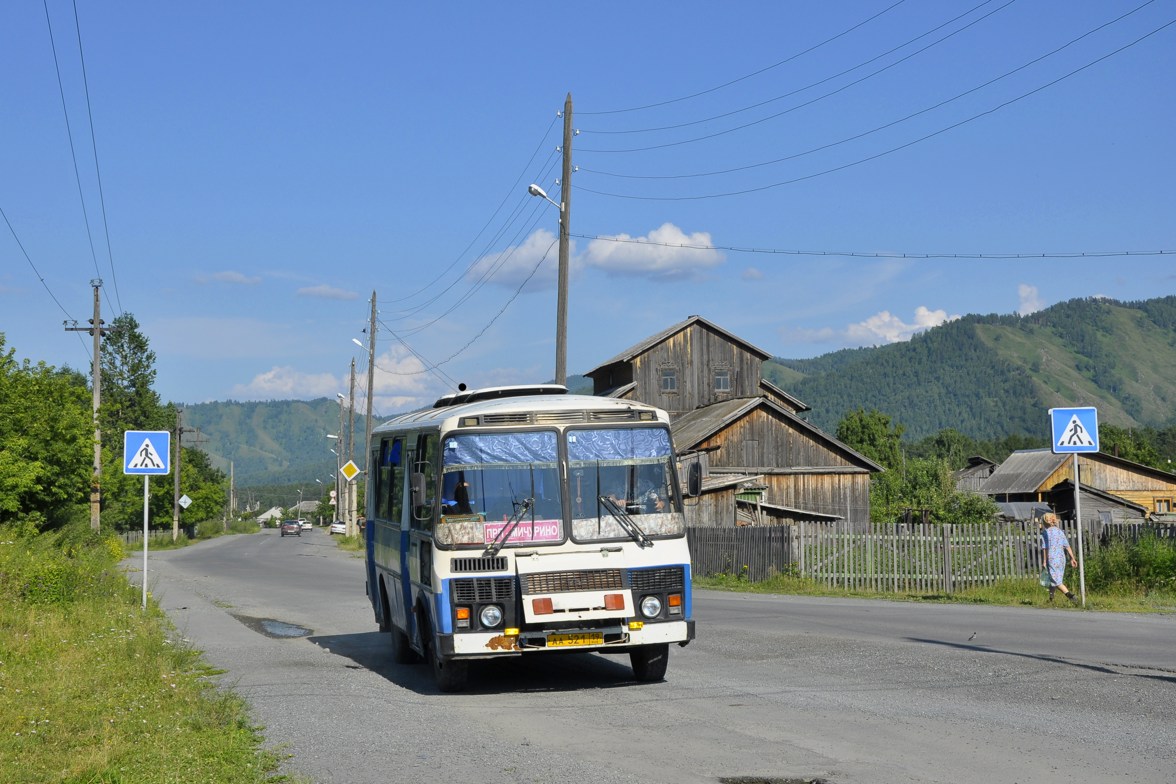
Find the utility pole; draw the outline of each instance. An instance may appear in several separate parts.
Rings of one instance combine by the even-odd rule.
[[[555,383],[565,386],[567,382],[567,320],[568,298],[570,211],[571,180],[572,168],[571,160],[572,130],[572,97],[569,91],[566,97],[564,108],[560,217],[557,307],[556,356]]]
[[[355,407],[354,403],[355,389],[355,361],[353,356],[350,367],[350,387],[348,404],[349,410],[349,424],[347,440],[347,460],[354,460],[354,423]],[[356,536],[356,493],[354,480],[346,480],[346,484],[348,500],[346,524],[347,524],[347,536]]]
[[[183,434],[189,432],[198,432],[198,428],[185,428],[181,426],[182,414],[182,409],[177,409],[175,449],[174,472],[173,511],[173,542],[178,541],[179,529],[179,521],[180,513],[182,444]]]
[[[341,393],[337,393],[340,409],[339,425],[335,451],[337,458],[337,465],[335,475],[335,503],[336,519],[341,520],[346,524],[346,517],[345,504],[343,492],[344,488],[344,479],[342,475],[343,457],[346,440],[344,428],[345,418],[344,399]]]
[[[106,333],[100,315],[100,289],[103,283],[102,279],[92,279],[90,283],[93,288],[93,316],[90,328],[73,326],[66,326],[65,331],[89,332],[93,339],[92,362],[92,398],[94,429],[94,443],[93,472],[90,499],[90,519],[92,531],[100,530],[101,490],[101,434],[99,424],[99,412],[101,401],[101,371],[100,358],[101,336]]]
[[[371,313],[368,334],[368,358],[367,393],[365,419],[365,435],[362,447],[365,456],[364,465],[365,488],[364,511],[366,521],[366,513],[370,506],[369,501],[373,483],[371,471],[371,443],[374,372],[374,363],[376,336],[376,291],[373,290],[371,301]]]

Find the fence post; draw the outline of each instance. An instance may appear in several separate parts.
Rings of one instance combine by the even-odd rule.
[[[942,543],[944,587],[945,593],[950,595],[953,591],[952,561],[950,524],[942,524]]]

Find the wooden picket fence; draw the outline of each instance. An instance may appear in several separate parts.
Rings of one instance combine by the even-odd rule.
[[[785,573],[808,577],[834,588],[903,593],[951,593],[1008,579],[1032,578],[1040,572],[1040,534],[1036,524],[1012,523],[965,525],[904,524],[868,526],[839,523],[819,524],[803,523],[787,526],[731,528],[690,528],[688,532],[694,574],[704,576],[726,574],[757,582]],[[1138,536],[1144,527],[1083,531],[1084,548],[1089,552],[1109,536]],[[1076,531],[1068,526],[1067,535],[1076,548]],[[1172,528],[1154,533],[1171,536]]]

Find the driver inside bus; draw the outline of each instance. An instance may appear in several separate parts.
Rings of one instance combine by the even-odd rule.
[[[443,481],[442,496],[442,515],[464,515],[473,513],[469,498],[469,484],[465,480],[464,471],[446,474]]]

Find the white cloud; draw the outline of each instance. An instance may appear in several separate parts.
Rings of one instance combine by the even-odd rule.
[[[762,271],[755,267],[748,267],[743,272],[741,276],[744,281],[758,281],[764,278]]]
[[[846,330],[846,336],[852,342],[858,345],[873,345],[879,342],[890,343],[900,342],[908,340],[916,334],[949,321],[959,319],[958,315],[950,316],[943,310],[932,311],[924,306],[916,307],[914,322],[909,324],[887,311],[882,311],[860,323],[849,325]]]
[[[653,280],[677,281],[698,278],[702,272],[723,263],[724,255],[713,247],[710,234],[705,232],[687,234],[675,225],[667,222],[644,237],[632,237],[627,234],[614,235],[609,239],[598,239],[591,241],[581,261],[584,266],[602,270],[612,275],[641,277]]]
[[[516,289],[526,281],[529,290],[543,290],[552,289],[556,286],[558,274],[558,239],[550,230],[540,229],[531,234],[521,245],[509,247],[500,252],[481,257],[472,265],[466,275],[467,282],[475,283],[484,279],[489,282],[509,288]],[[574,253],[574,242],[569,247],[569,254]]]
[[[1043,304],[1039,296],[1038,290],[1035,286],[1023,283],[1018,286],[1019,305],[1017,309],[1018,314],[1024,316],[1038,311],[1043,308]]]
[[[787,342],[834,343],[844,347],[857,347],[900,342],[908,340],[917,334],[944,323],[958,319],[959,315],[949,315],[942,309],[934,311],[920,305],[915,311],[913,323],[907,323],[890,312],[884,310],[858,323],[847,325],[844,329],[826,328],[790,330],[782,333],[782,338]]]
[[[358,294],[324,284],[301,288],[295,292],[300,296],[338,300],[353,300],[358,299]]]
[[[259,276],[249,276],[240,272],[228,270],[217,272],[206,278],[204,277],[197,278],[197,282],[204,283],[210,281],[240,285],[255,285],[261,282],[262,278]]]
[[[242,399],[309,399],[326,396],[334,396],[341,386],[340,379],[329,373],[307,374],[288,366],[275,366],[269,370],[258,374],[249,383],[234,385],[231,397]]]

